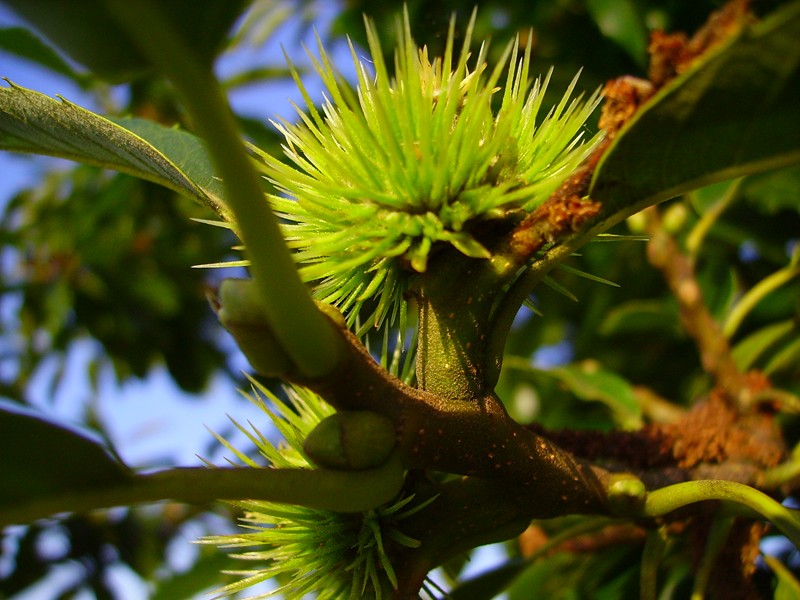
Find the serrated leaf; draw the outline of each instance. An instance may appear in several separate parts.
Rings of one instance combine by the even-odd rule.
[[[0,149],[49,155],[112,169],[155,182],[208,205],[219,214],[224,215],[228,212],[223,204],[221,186],[214,173],[203,143],[191,134],[138,119],[125,119],[115,123],[65,100],[56,100],[38,92],[13,85],[0,88]]]
[[[193,184],[201,189],[207,197],[221,204],[225,193],[224,186],[221,179],[215,175],[213,163],[204,143],[200,138],[186,131],[174,127],[168,128],[149,120],[138,118],[111,118],[109,120],[138,136],[150,144],[171,161]],[[229,226],[223,222],[223,226]],[[196,199],[203,201],[200,197]]]
[[[781,8],[761,22],[747,26],[737,35],[709,51],[697,63],[658,92],[623,129],[603,157],[593,176],[590,195],[604,203],[603,215],[642,208],[713,182],[800,163],[800,113],[797,109],[797,99],[800,95],[800,2],[794,2]]]
[[[618,424],[624,428],[635,428],[641,426],[641,409],[634,395],[632,386],[624,379],[618,375],[602,368],[595,361],[586,361],[582,363],[551,369],[546,372],[557,378],[581,399],[602,402],[611,410]]]
[[[37,416],[0,407],[0,496],[0,505],[16,504],[53,496],[79,489],[125,481],[129,476],[128,468],[113,458],[103,446],[78,432],[45,420]]]

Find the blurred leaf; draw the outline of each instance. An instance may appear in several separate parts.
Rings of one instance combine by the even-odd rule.
[[[490,600],[496,597],[511,584],[514,579],[527,567],[528,563],[520,559],[514,559],[501,566],[466,580],[452,589],[447,597],[450,600]]]
[[[113,17],[106,2],[102,0],[83,0],[79,2],[62,2],[58,0],[5,0],[13,9],[73,58],[99,75],[112,81],[121,81],[141,74],[149,70],[149,62],[139,51]],[[209,64],[225,40],[232,25],[246,4],[248,0],[172,0],[156,4],[164,17],[181,36],[203,64]]]
[[[0,468],[0,504],[5,506],[58,495],[64,492],[121,482],[130,478],[126,467],[111,456],[104,447],[81,434],[33,415],[12,411],[0,406],[0,454],[3,458]]]
[[[202,553],[199,559],[187,570],[181,573],[175,574],[168,578],[157,580],[153,593],[149,596],[150,600],[172,600],[182,598],[195,598],[212,587],[221,585],[223,578],[222,570],[231,566],[231,558],[215,548],[208,548],[208,551]]]
[[[624,428],[635,428],[641,425],[641,409],[635,397],[632,386],[624,379],[618,375],[601,367],[597,362],[588,360],[578,364],[555,368],[545,372],[560,380],[564,384],[577,396],[585,400],[598,401],[606,405],[612,412],[617,423]]]
[[[606,313],[599,330],[602,335],[612,335],[634,333],[647,333],[655,335],[667,335],[671,337],[679,337],[682,331],[679,320],[679,310],[676,302],[671,299],[649,299],[645,300],[633,299],[612,308]]]
[[[546,598],[550,600],[577,600],[609,598],[631,598],[638,597],[638,569],[632,555],[641,553],[640,548],[622,547],[614,547],[592,554],[559,552],[539,559],[528,567],[514,582],[507,592],[510,600],[528,600],[532,598]]]
[[[85,85],[88,79],[86,75],[77,72],[51,47],[29,30],[21,27],[9,27],[0,29],[0,49],[24,59],[34,62],[61,75],[68,77],[81,85]]]
[[[736,344],[732,351],[732,356],[740,370],[744,371],[754,368],[759,361],[769,352],[774,350],[777,346],[800,337],[800,330],[796,321],[792,319],[768,325],[751,334]]]
[[[800,95],[800,1],[782,7],[763,21],[745,27],[740,34],[712,49],[684,73],[668,84],[643,106],[617,137],[603,157],[594,174],[590,195],[604,202],[604,215],[641,208],[713,182],[794,164],[800,161],[800,113],[797,109],[797,99]]]
[[[796,191],[800,188],[800,167],[796,166],[750,177],[745,181],[741,189],[741,194],[756,208],[769,215],[773,215],[782,210],[788,210],[800,212],[800,202]]]
[[[188,266],[204,260],[220,261],[229,256],[233,236],[225,229],[192,223],[189,219],[207,215],[207,209],[162,187],[139,179],[80,165],[70,170],[49,172],[37,189],[23,192],[13,198],[0,219],[0,252],[16,253],[25,259],[0,269],[0,278],[19,293],[19,302],[9,306],[9,314],[18,323],[19,339],[6,350],[21,363],[15,377],[24,382],[43,362],[69,358],[74,343],[91,336],[103,346],[96,356],[96,366],[111,365],[120,381],[132,376],[143,377],[165,362],[173,379],[185,390],[195,393],[203,389],[211,374],[226,368],[222,339],[213,334],[219,329],[205,296],[209,273]],[[38,372],[47,374],[39,383],[58,373],[49,368]]]
[[[775,355],[764,368],[764,373],[771,376],[776,374],[785,370],[795,372],[800,371],[800,336],[798,336],[788,342],[784,347],[777,351]]]
[[[628,53],[639,66],[644,67],[647,60],[647,49],[649,34],[645,25],[643,11],[643,5],[632,0],[587,0],[587,7],[598,27],[605,36],[613,40]]]
[[[698,268],[696,276],[701,289],[703,299],[709,311],[714,318],[720,320],[726,316],[737,299],[740,291],[737,285],[736,274],[729,261],[725,257],[719,258],[712,256],[707,256],[702,266]]]
[[[763,555],[764,560],[774,573],[777,580],[777,584],[774,594],[774,600],[797,600],[800,596],[800,583],[791,571],[781,561],[774,557],[769,555]]]
[[[199,139],[185,132],[143,122],[137,119],[122,121],[150,139],[146,140],[121,126],[65,100],[57,101],[37,92],[13,85],[9,88],[0,88],[0,149],[56,156],[120,171],[155,182],[207,204],[218,213],[224,214],[225,210],[219,194],[219,182],[215,180],[211,164]],[[192,179],[177,166],[175,162],[189,168]]]
[[[281,79],[289,79],[293,73],[287,66],[261,66],[254,68],[248,69],[238,72],[221,82],[224,89],[229,92],[243,87]]]

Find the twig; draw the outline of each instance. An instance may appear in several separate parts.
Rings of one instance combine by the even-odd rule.
[[[648,245],[648,258],[651,264],[661,270],[679,305],[682,325],[696,343],[704,370],[714,377],[718,386],[741,407],[749,404],[748,386],[745,379],[738,369],[732,357],[730,347],[719,323],[713,318],[704,302],[703,296],[695,274],[693,261],[682,253],[677,243],[662,226],[660,214],[654,206],[645,211],[646,221],[645,228],[651,239]]]

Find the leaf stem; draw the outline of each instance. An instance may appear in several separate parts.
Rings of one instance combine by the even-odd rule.
[[[729,206],[737,196],[743,178],[739,178],[729,185],[722,197],[707,211],[693,228],[687,237],[685,244],[688,254],[694,259],[697,255],[706,235],[714,224]]]
[[[800,520],[796,514],[762,492],[744,484],[722,480],[700,480],[675,484],[650,492],[645,502],[642,515],[649,517],[660,517],[689,504],[711,500],[728,501],[749,507],[781,530],[796,546],[800,547]]]
[[[800,266],[797,262],[800,258],[800,244],[795,250],[789,264],[785,267],[766,277],[753,287],[737,302],[728,315],[723,325],[723,333],[729,339],[733,337],[744,319],[761,300],[778,288],[800,275]]]
[[[254,468],[250,467],[216,468],[195,467],[170,469],[150,474],[134,475],[126,480],[108,485],[72,491],[0,508],[0,526],[29,522],[61,512],[78,512],[109,507],[172,500],[190,503],[206,503],[218,500],[258,500],[301,505],[319,509],[340,512],[361,512],[372,509],[392,500],[400,490],[404,477],[404,471],[399,453],[395,453],[381,467],[359,471]]]
[[[666,546],[666,540],[667,536],[664,528],[649,531],[646,539],[642,557],[640,576],[640,600],[656,600],[658,587],[658,569],[662,559]]]
[[[226,188],[228,202],[236,221],[235,230],[245,245],[252,274],[260,290],[265,310],[276,337],[296,366],[305,375],[311,377],[324,376],[335,368],[340,356],[340,342],[331,325],[315,306],[301,280],[283,238],[276,218],[265,199],[258,177],[247,155],[226,99],[212,70],[196,59],[190,47],[170,25],[155,1],[148,0],[132,3],[125,0],[106,0],[108,7],[150,60],[169,78],[179,91],[196,128],[205,140]]]
[[[733,518],[721,515],[716,515],[713,521],[707,539],[703,555],[698,565],[691,595],[691,600],[703,600],[708,584],[710,580],[712,571],[718,557],[730,535],[734,522]]]
[[[759,480],[759,485],[767,489],[774,489],[786,484],[799,477],[800,477],[800,445],[797,445],[793,450],[790,458],[786,461],[774,467],[763,472]]]

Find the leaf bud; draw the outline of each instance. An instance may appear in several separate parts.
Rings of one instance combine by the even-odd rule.
[[[629,473],[618,473],[611,476],[607,490],[607,499],[609,507],[614,514],[620,516],[634,516],[639,513],[645,502],[647,497],[647,491],[645,485],[640,479]]]
[[[294,364],[274,335],[254,281],[245,279],[226,279],[221,284],[216,298],[212,298],[212,304],[222,325],[231,333],[239,347],[245,355],[255,371],[264,376],[281,376],[294,371]]]
[[[309,458],[320,467],[347,470],[362,470],[380,466],[386,461],[395,445],[396,437],[393,424],[388,418],[370,411],[346,411],[333,414],[322,421],[310,432],[304,443],[304,449]]]

